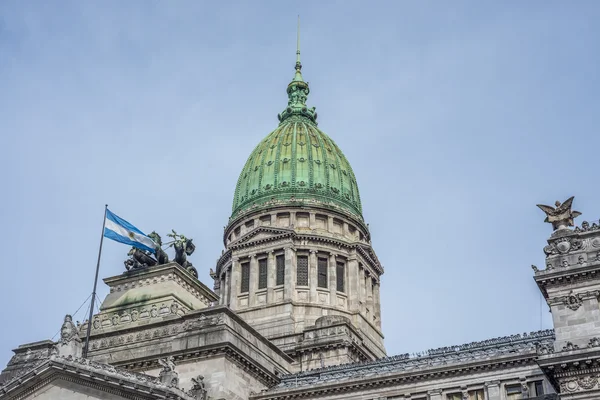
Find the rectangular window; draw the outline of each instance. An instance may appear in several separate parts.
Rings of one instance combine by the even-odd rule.
[[[245,293],[249,292],[249,282],[250,268],[250,264],[247,262],[241,264],[241,288],[240,292]]]
[[[506,386],[506,396],[507,400],[519,400],[523,399],[520,385],[512,385],[510,386]]]
[[[345,292],[345,267],[344,263],[340,262],[337,262],[336,269],[336,281],[337,291],[341,292]]]
[[[284,255],[280,255],[276,256],[276,285],[282,285],[284,284],[285,272],[285,259]]]
[[[480,389],[476,390],[470,391],[468,392],[469,398],[469,400],[484,400],[484,391],[483,389]]]
[[[447,395],[447,400],[462,400],[462,396],[461,393],[452,393]]]
[[[308,256],[297,256],[297,285],[300,286],[308,286]]]
[[[259,262],[259,274],[258,289],[265,289],[267,286],[267,259],[260,259]]]
[[[534,383],[533,381],[534,392],[536,396],[540,396],[544,395],[543,381],[535,381]]]
[[[328,276],[327,271],[328,267],[328,263],[326,258],[318,258],[318,279],[317,283],[319,288],[326,288],[328,287],[327,280]]]

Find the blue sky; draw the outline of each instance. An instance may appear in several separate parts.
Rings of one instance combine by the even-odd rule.
[[[222,251],[222,230],[228,219],[236,179],[253,147],[277,125],[276,115],[286,106],[285,87],[294,75],[296,14],[301,14],[303,75],[312,88],[308,103],[318,108],[320,128],[337,142],[353,166],[361,193],[365,219],[370,225],[375,249],[386,270],[382,283],[383,326],[388,354],[409,352],[551,327],[551,318],[532,279],[531,264],[544,265],[543,247],[551,229],[535,205],[576,196],[575,206],[589,222],[600,218],[598,171],[594,161],[599,147],[599,94],[600,3],[593,1],[401,1],[211,2],[189,1],[22,2],[17,0],[0,2],[0,162],[3,178],[0,200],[1,308],[0,364],[5,365],[17,345],[55,336],[66,313],[73,313],[91,292],[104,204],[143,230],[165,233],[172,228],[194,239],[198,247],[191,259],[210,286],[208,271]],[[127,246],[105,241],[100,274],[102,278],[122,273]],[[100,283],[99,298],[108,294],[104,283]]]

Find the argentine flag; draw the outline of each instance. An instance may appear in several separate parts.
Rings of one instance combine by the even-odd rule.
[[[128,222],[113,213],[107,209],[106,212],[106,216],[104,233],[104,237],[108,238],[121,243],[127,244],[140,249],[155,253],[155,244],[151,238],[150,238],[137,228]]]

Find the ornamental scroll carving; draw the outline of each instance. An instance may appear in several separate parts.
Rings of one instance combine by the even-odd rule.
[[[594,374],[590,375],[586,375],[579,377],[568,378],[560,383],[561,393],[577,392],[595,389],[598,385],[598,375]]]
[[[590,291],[576,294],[571,291],[568,296],[563,296],[554,298],[549,300],[548,303],[550,305],[564,305],[568,308],[574,311],[578,310],[583,304],[583,301],[587,299],[598,298],[600,295],[600,291]]]
[[[543,250],[547,257],[554,255],[562,254],[566,254],[570,252],[577,251],[583,249],[584,245],[583,240],[577,238],[571,237],[564,237],[554,240],[546,246],[545,246]]]

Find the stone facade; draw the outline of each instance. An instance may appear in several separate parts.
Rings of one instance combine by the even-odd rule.
[[[225,251],[217,263],[215,278],[215,290],[220,296],[220,304],[228,306],[266,337],[300,362],[302,369],[376,359],[385,355],[381,325],[379,285],[383,269],[371,247],[368,232],[361,223],[345,215],[325,210],[307,210],[287,207],[279,211],[277,209],[248,215],[232,222],[225,232]],[[346,334],[334,341],[315,325],[319,320],[323,323],[329,317]],[[266,274],[261,278],[261,267]]]

